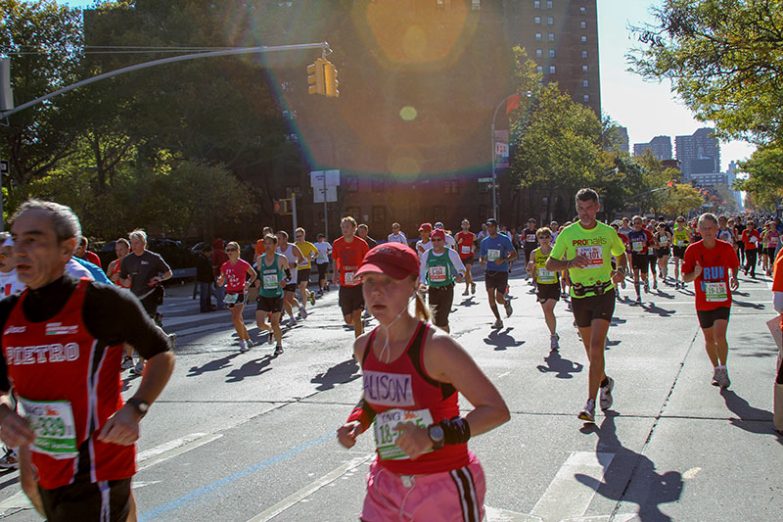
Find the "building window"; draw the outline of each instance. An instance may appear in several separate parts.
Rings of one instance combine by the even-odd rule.
[[[540,25],[542,20],[540,16],[535,16],[534,19],[534,24],[539,25]]]
[[[472,0],[472,10],[480,10],[480,0]]]
[[[345,176],[344,182],[346,191],[351,192],[357,192],[359,189],[358,176]]]
[[[535,9],[539,9],[541,8],[541,4],[540,0],[534,0],[533,5]]]
[[[451,195],[459,194],[460,190],[459,186],[459,182],[455,180],[447,180],[444,184],[444,193]]]
[[[556,69],[555,65],[550,65],[549,68],[549,74],[554,74],[556,73]]]
[[[580,28],[582,29],[586,29],[587,27],[587,22],[585,21],[580,21]]]
[[[357,220],[357,222],[361,222],[361,207],[356,206],[354,207],[346,207],[345,211],[342,217],[350,216]]]
[[[547,25],[551,26],[554,25],[554,17],[550,16],[548,16],[547,19]]]
[[[587,88],[589,87],[589,83],[588,80],[582,80],[582,86],[583,88]]]
[[[535,54],[536,57],[539,58],[543,57],[543,50],[541,49],[536,49]]]
[[[386,222],[386,206],[372,206],[372,221],[374,225],[384,225]]]
[[[580,67],[582,67],[582,71],[584,72],[588,72],[589,68],[588,65],[584,65],[584,64]]]
[[[587,43],[587,37],[586,35],[582,35],[580,38],[581,43]]]
[[[590,99],[590,96],[588,95],[583,95],[583,102],[585,103],[589,103]]]
[[[554,49],[549,49],[549,58],[555,58],[556,56],[556,50]]]
[[[549,33],[548,36],[548,40],[551,42],[555,41],[555,33]]]
[[[542,74],[543,72],[543,67],[541,66],[537,66],[536,69],[537,73]]]
[[[542,41],[542,33],[536,33],[535,36],[535,40],[538,41]]]
[[[546,8],[548,9],[552,9],[553,7],[553,1],[551,0],[547,0],[546,3]]]
[[[587,59],[588,57],[588,51],[581,51],[581,58],[583,59]]]
[[[586,13],[586,7],[582,6],[579,10],[580,10],[580,14],[585,15]]]

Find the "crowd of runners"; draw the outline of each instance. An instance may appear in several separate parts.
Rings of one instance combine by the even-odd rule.
[[[576,193],[574,221],[540,226],[533,219],[516,232],[489,218],[474,233],[467,218],[454,235],[441,222],[420,224],[415,242],[395,222],[387,239],[379,244],[350,216],[341,219],[341,235],[330,244],[322,234],[311,244],[303,228],[295,229],[293,243],[286,231],[264,228],[254,248],[252,262],[242,258],[239,242],[217,242],[205,248],[198,267],[202,313],[212,309],[211,294],[218,296],[217,307],[228,307],[242,353],[253,347],[242,311],[253,296],[256,323],[278,356],[283,353],[284,330],[306,320],[317,299],[337,285],[341,318],[355,333],[353,356],[362,368],[363,395],[336,436],[349,449],[363,432],[372,428],[378,455],[371,468],[361,520],[393,520],[404,514],[418,520],[481,520],[486,486],[481,464],[468,449],[469,439],[507,422],[510,413],[500,393],[450,332],[449,318],[456,294],[464,283],[463,296],[476,296],[475,265],[497,330],[514,315],[508,277],[517,258],[522,260],[525,275],[540,304],[553,351],[560,350],[555,307],[561,299],[568,300],[589,364],[586,399],[577,416],[587,423],[595,422],[597,404],[604,412],[613,405],[615,382],[608,374],[603,354],[616,303],[629,283],[635,291],[627,301],[642,304],[643,296],[666,285],[678,288],[694,283],[695,306],[712,370],[711,385],[729,388],[727,327],[739,273],[755,278],[757,269],[769,276],[780,262],[780,221],[731,218],[706,213],[693,220],[677,217],[671,222],[636,215],[607,224],[599,221],[600,195],[588,188]],[[10,234],[0,236],[0,281],[5,298],[0,304],[3,356],[0,361],[0,436],[9,449],[0,466],[19,468],[21,486],[37,510],[49,520],[136,520],[132,489],[139,424],[173,372],[175,339],[161,328],[162,283],[173,276],[163,257],[146,249],[147,235],[139,229],[116,241],[116,257],[104,271],[83,236],[77,216],[67,207],[44,201],[28,201],[14,215]],[[121,372],[127,368],[141,376],[140,385],[126,402],[121,397]],[[783,272],[774,271],[775,310],[783,310]],[[474,407],[463,417],[457,403],[459,393]],[[379,325],[365,334],[368,312]]]

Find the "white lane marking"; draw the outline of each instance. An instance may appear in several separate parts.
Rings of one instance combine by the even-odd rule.
[[[698,475],[702,468],[698,467],[694,467],[686,471],[682,474],[682,478],[685,480],[689,480],[694,478]]]
[[[543,522],[543,520],[539,517],[531,515],[498,508],[494,508],[489,506],[485,506],[486,516],[487,522]]]
[[[247,522],[265,522],[272,519],[324,487],[332,483],[350,471],[359,467],[373,458],[376,453],[372,453],[359,457],[355,458],[339,466],[325,475],[307,485],[281,501],[260,513]]]
[[[162,483],[162,481],[138,481],[134,480],[132,483],[132,487],[134,490],[137,489],[151,485]]]
[[[576,517],[565,519],[559,522],[629,522],[639,516],[632,513],[630,514],[605,515],[595,516],[588,516]]]
[[[582,483],[574,476],[579,475],[588,477],[593,482],[602,483],[604,475],[614,457],[614,453],[572,452],[566,461],[559,470],[543,495],[532,509],[531,514],[540,517],[545,521],[559,521],[569,517],[580,517],[584,515],[596,493],[596,488]]]
[[[183,454],[218,439],[222,437],[222,434],[193,433],[157,446],[139,453],[137,457],[138,471],[139,472]]]
[[[3,513],[8,510],[13,509],[32,509],[33,507],[27,496],[20,490],[15,494],[0,503],[0,513]]]
[[[508,371],[497,376],[497,379],[503,378],[504,377],[510,375],[510,373],[512,372]]]

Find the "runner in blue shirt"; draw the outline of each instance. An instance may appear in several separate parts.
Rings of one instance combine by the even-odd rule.
[[[517,256],[517,252],[508,236],[498,234],[498,224],[496,219],[491,218],[486,221],[488,235],[480,242],[480,264],[486,265],[485,282],[490,306],[496,318],[494,328],[499,329],[504,327],[498,311],[497,304],[503,305],[509,318],[513,311],[509,302],[505,300],[504,294],[508,285],[508,262],[514,260]]]

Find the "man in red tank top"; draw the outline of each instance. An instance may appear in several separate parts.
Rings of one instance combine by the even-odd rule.
[[[357,270],[369,248],[367,243],[361,238],[356,235],[357,223],[353,217],[347,216],[342,219],[341,226],[342,236],[333,242],[332,246],[335,265],[334,276],[334,284],[339,286],[338,302],[343,314],[345,323],[354,327],[355,336],[357,337],[363,333],[364,325],[362,318],[362,313],[364,306],[361,281],[355,275]]]
[[[23,204],[12,219],[12,232],[19,279],[29,288],[20,296],[0,301],[0,326],[3,356],[0,360],[0,437],[7,446],[20,447],[20,474],[23,487],[37,509],[51,522],[135,519],[130,481],[135,473],[135,443],[139,436],[139,423],[167,383],[173,369],[174,359],[167,336],[153,323],[134,296],[115,287],[70,279],[64,272],[81,232],[78,220],[69,208],[52,202],[30,201]],[[149,361],[136,394],[123,404],[120,374],[124,342],[132,346]],[[8,395],[12,384],[22,406],[22,415],[10,408]],[[37,484],[32,468],[37,469]]]

